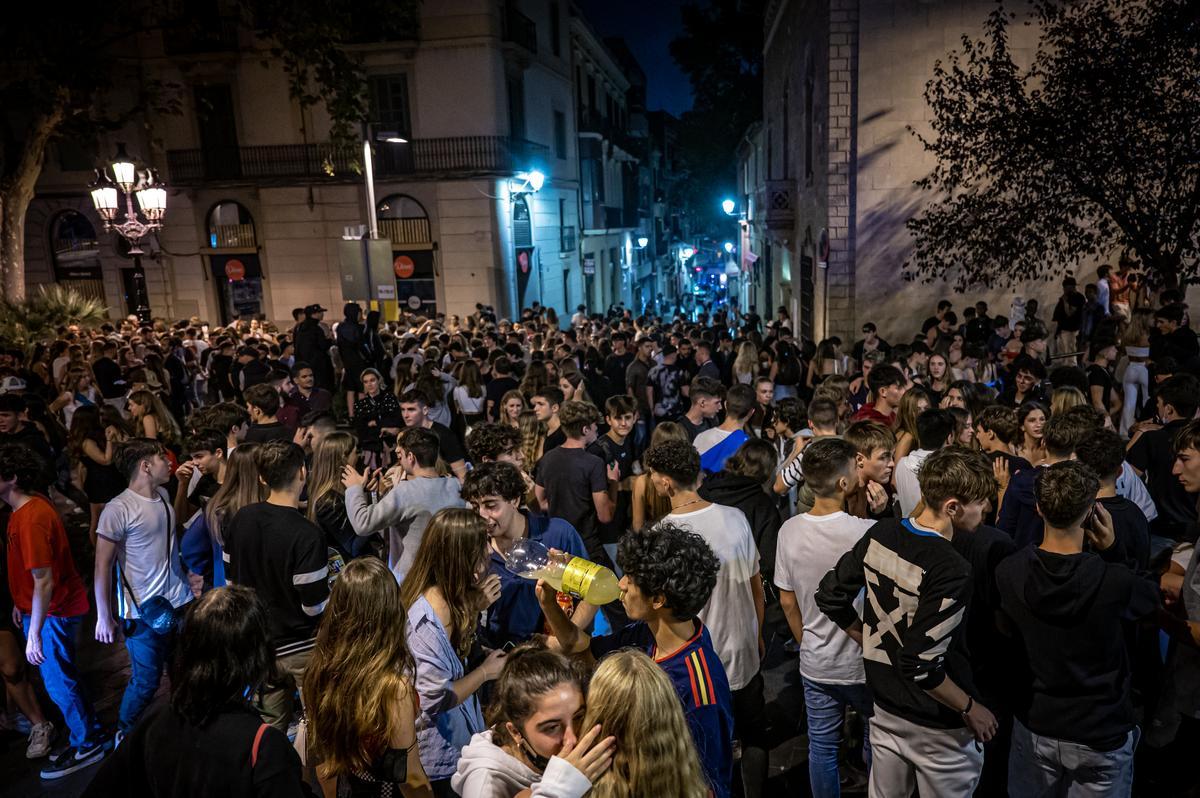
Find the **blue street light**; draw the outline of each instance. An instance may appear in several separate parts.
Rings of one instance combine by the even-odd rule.
[[[734,200],[727,198],[722,201],[721,206],[724,213],[728,215],[733,215],[736,205]]]
[[[724,249],[727,254],[732,254],[734,250],[734,244],[731,242],[724,242]]]
[[[518,181],[522,181],[523,185],[520,188],[520,193],[535,193],[541,190],[545,181],[545,174],[539,170],[534,169],[527,172],[518,172],[515,177]]]

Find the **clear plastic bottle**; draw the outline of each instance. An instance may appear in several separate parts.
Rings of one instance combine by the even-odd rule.
[[[527,579],[541,579],[559,591],[571,594],[594,605],[602,606],[618,599],[620,595],[618,580],[612,570],[582,558],[563,552],[552,552],[541,542],[529,538],[518,542],[508,553],[505,559],[506,568],[511,572]]]

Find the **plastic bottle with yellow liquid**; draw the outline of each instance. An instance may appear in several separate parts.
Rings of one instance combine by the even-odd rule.
[[[527,579],[541,579],[561,592],[568,593],[596,606],[602,606],[618,599],[620,595],[618,580],[613,571],[603,566],[565,552],[551,551],[543,543],[530,539],[520,540],[505,556],[505,566],[511,572]]]

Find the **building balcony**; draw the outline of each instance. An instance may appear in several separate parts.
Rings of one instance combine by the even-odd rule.
[[[765,180],[764,206],[757,210],[757,218],[764,221],[768,230],[790,230],[794,227],[795,217],[795,181],[790,179]]]
[[[209,246],[214,249],[223,248],[254,248],[257,243],[253,224],[226,224],[224,225],[210,225],[209,232]]]
[[[601,235],[606,233],[627,230],[636,230],[640,224],[636,208],[627,209],[595,203],[585,202],[583,206],[583,226],[585,235]]]
[[[518,10],[511,3],[506,5],[503,15],[503,41],[513,43],[534,54],[537,54],[537,40],[536,23]]]
[[[582,106],[577,113],[577,128],[579,134],[587,134],[598,135],[604,140],[610,141],[632,155],[638,155],[643,148],[639,140],[630,135],[627,131],[614,124],[611,120],[598,112]]]
[[[362,179],[359,148],[325,144],[276,145],[175,150],[167,150],[167,161],[170,183],[182,186],[209,183],[286,183],[290,181],[357,182]],[[412,176],[422,178],[453,177],[512,173],[526,169],[531,161],[548,156],[548,148],[528,141],[502,136],[475,136],[414,140],[404,144],[381,144],[375,149],[374,168],[377,177]]]
[[[401,218],[399,219],[378,219],[378,226],[381,236],[390,239],[394,246],[409,245],[423,245],[432,242],[430,222],[429,218]]]

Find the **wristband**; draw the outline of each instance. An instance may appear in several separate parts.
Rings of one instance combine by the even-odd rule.
[[[965,708],[961,710],[960,715],[965,716],[972,710],[974,703],[974,698],[968,695],[968,702]]]

